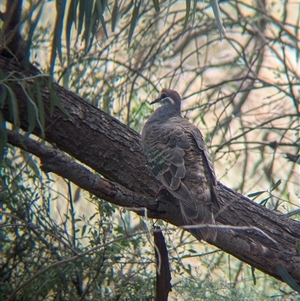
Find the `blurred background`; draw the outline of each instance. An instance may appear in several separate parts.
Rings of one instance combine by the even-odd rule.
[[[208,2],[196,1],[79,1],[57,1],[23,0],[22,7],[21,33],[24,39],[24,54],[40,71],[53,77],[54,81],[139,132],[154,108],[149,105],[163,87],[177,90],[183,98],[183,115],[200,128],[213,158],[218,181],[268,208],[300,220],[299,169],[300,31],[300,2],[295,0],[276,1],[221,1],[219,5],[226,33],[221,42],[214,15]],[[9,147],[3,161],[1,176],[6,188],[2,193],[2,202],[6,211],[17,218],[4,215],[3,228],[4,285],[2,291],[5,296],[44,266],[74,254],[74,249],[84,250],[138,229],[151,228],[153,222],[168,229],[164,232],[169,252],[173,287],[169,300],[300,300],[299,296],[284,284],[206,243],[199,243],[186,232],[171,227],[162,221],[152,221],[98,199],[63,179],[41,172],[37,158],[14,147]],[[155,263],[152,238],[143,235],[112,244],[71,264],[56,267],[27,285],[20,293],[20,300],[152,300],[154,295],[155,276]],[[29,229],[31,224],[39,227],[35,234]],[[6,3],[2,3],[1,10],[5,10]],[[22,226],[11,226],[19,222]]]

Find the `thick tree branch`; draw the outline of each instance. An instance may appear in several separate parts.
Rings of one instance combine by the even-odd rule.
[[[119,206],[131,208],[131,210],[140,208],[143,211],[141,207],[152,207],[151,211],[158,211],[158,203],[152,198],[135,193],[115,183],[105,179],[95,174],[60,151],[32,139],[23,136],[13,131],[8,130],[7,133],[8,142],[14,146],[15,146],[33,154],[41,159],[41,168],[45,173],[52,172],[71,181],[78,186],[100,198],[108,201]],[[144,215],[144,211],[140,214]]]
[[[140,144],[140,135],[114,118],[93,107],[76,95],[54,84],[54,88],[58,98],[68,114],[68,116],[56,107],[51,115],[50,102],[52,96],[46,85],[39,87],[45,109],[45,138],[48,142],[55,143],[57,147],[98,172],[111,182],[106,182],[101,178],[99,183],[108,189],[103,198],[107,200],[109,196],[116,198],[115,190],[126,195],[130,207],[147,208],[147,216],[163,219],[177,226],[183,224],[177,202],[167,193],[156,202],[152,199],[159,184],[147,168]],[[220,226],[217,239],[214,244],[218,247],[260,270],[281,280],[282,269],[300,284],[300,257],[296,250],[296,243],[300,241],[300,223],[278,213],[269,210],[257,204],[219,183],[217,188],[221,209],[216,215],[216,220]],[[31,78],[37,74],[32,71],[25,71],[22,67],[10,62],[5,57],[0,57],[0,68],[7,77],[5,82],[12,86],[18,100],[20,124],[26,132],[29,124],[27,108],[28,101],[24,90],[37,83],[39,79]],[[12,118],[9,112],[8,105],[4,105],[2,112],[5,119],[11,122]],[[242,226],[248,226],[249,228],[239,230],[222,227],[221,225]],[[42,134],[40,129],[37,125],[33,130],[36,135]],[[262,230],[267,236],[253,228],[254,226]],[[130,202],[137,198],[138,204]],[[2,93],[4,88],[0,85]],[[30,75],[31,79],[25,80]],[[143,196],[138,199],[139,194]]]

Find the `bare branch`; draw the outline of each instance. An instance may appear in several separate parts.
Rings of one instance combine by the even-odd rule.
[[[168,256],[168,252],[163,234],[161,230],[157,229],[158,231],[153,232],[154,238],[155,249],[156,267],[157,271],[156,276],[156,296],[155,301],[164,301],[168,300],[168,294],[171,290],[171,276]]]
[[[61,266],[65,264],[70,263],[79,259],[87,255],[95,252],[100,249],[108,247],[110,245],[129,238],[147,233],[146,231],[140,231],[142,232],[138,232],[117,238],[104,244],[98,245],[86,251],[72,257],[66,258],[49,265],[39,271],[32,276],[28,279],[20,284],[11,294],[6,300],[6,301],[10,301],[15,299],[14,298],[18,293],[21,290],[38,277],[48,271],[54,268],[54,267]]]

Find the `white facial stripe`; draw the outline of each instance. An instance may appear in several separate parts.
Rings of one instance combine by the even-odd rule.
[[[173,106],[174,104],[174,100],[170,97],[165,98],[168,99]]]

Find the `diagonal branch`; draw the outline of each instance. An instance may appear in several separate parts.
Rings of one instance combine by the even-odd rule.
[[[143,207],[150,207],[153,211],[158,210],[157,202],[152,198],[135,193],[115,183],[98,176],[87,168],[73,160],[62,152],[37,141],[21,135],[16,132],[8,130],[7,133],[8,142],[12,145],[31,153],[40,158],[41,162],[41,169],[46,173],[51,172],[68,179],[78,186],[100,198],[108,201],[116,205],[124,207],[129,207],[133,210]]]
[[[177,226],[181,225],[182,221],[177,202],[168,194],[163,195],[156,203],[153,199],[159,184],[147,168],[140,144],[140,135],[114,118],[92,106],[75,94],[53,83],[52,92],[47,85],[39,83],[36,71],[26,71],[20,66],[0,56],[0,68],[6,77],[6,83],[12,86],[16,97],[21,128],[27,132],[30,123],[27,105],[28,99],[21,84],[26,82],[26,88],[39,84],[39,90],[42,98],[45,111],[45,140],[56,145],[60,149],[104,176],[106,180],[99,178],[92,180],[99,186],[92,186],[93,191],[99,189],[105,199],[111,198],[110,202],[117,202],[117,198],[121,195],[118,202],[132,208],[147,208],[147,215],[154,218],[161,218]],[[221,249],[260,270],[282,280],[279,267],[283,267],[286,271],[284,279],[288,279],[287,274],[300,284],[300,257],[296,249],[296,245],[300,240],[300,223],[291,219],[284,215],[271,211],[264,207],[233,191],[222,184],[218,183],[217,191],[220,203],[221,211],[216,214],[216,220],[220,226],[217,239],[214,244]],[[54,90],[56,95],[67,114],[56,106],[52,113],[51,106]],[[12,122],[13,118],[10,113],[7,99],[2,111],[5,120]],[[35,125],[33,132],[37,135],[42,135],[39,127]],[[46,162],[43,168],[55,170],[54,166]],[[240,226],[241,230],[231,228],[221,226]],[[252,226],[259,228],[263,233],[255,230]],[[0,85],[0,93],[5,89]],[[8,138],[13,143],[10,132]]]

